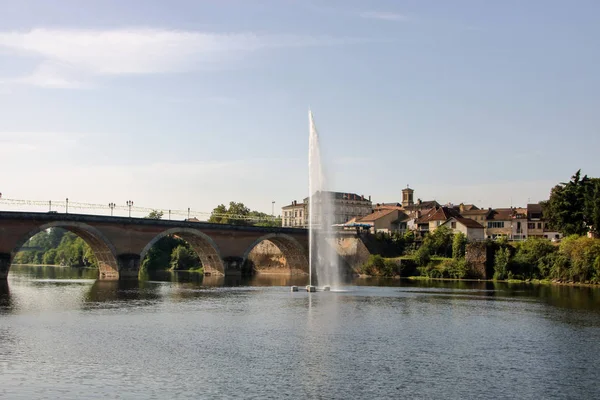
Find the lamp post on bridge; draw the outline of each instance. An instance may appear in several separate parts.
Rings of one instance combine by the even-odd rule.
[[[68,214],[68,203],[69,199],[67,198],[66,197],[66,201],[65,205],[66,203],[65,213]]]
[[[188,207],[187,219],[189,220],[190,218],[190,207]]]
[[[131,208],[133,205],[134,204],[133,201],[129,200],[126,203],[129,209],[129,216],[131,219]]]
[[[116,205],[117,204],[110,202],[112,203],[108,203],[110,204],[108,205],[111,210],[111,218],[113,215],[113,211]]]
[[[272,201],[272,211],[271,216],[275,217],[274,216],[274,207],[275,201]]]

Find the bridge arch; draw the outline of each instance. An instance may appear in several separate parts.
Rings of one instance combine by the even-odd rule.
[[[140,260],[144,260],[148,252],[161,238],[172,235],[179,237],[189,243],[194,250],[198,255],[204,269],[205,274],[225,275],[225,268],[219,248],[212,238],[204,233],[195,228],[173,228],[163,231],[152,239],[143,249],[140,255]]]
[[[307,252],[301,244],[292,236],[280,233],[270,233],[260,237],[251,244],[244,254],[243,259],[244,265],[247,265],[248,261],[252,261],[252,251],[261,243],[266,241],[271,243],[279,249],[285,259],[289,273],[293,274],[304,273],[308,274],[309,270],[309,265]]]
[[[85,223],[72,221],[57,221],[40,225],[18,240],[11,252],[11,259],[13,259],[16,253],[29,239],[38,233],[51,228],[61,228],[73,233],[80,237],[83,241],[89,245],[95,256],[98,262],[99,276],[100,279],[116,279],[119,275],[119,269],[117,259],[117,253],[114,246],[103,233],[96,228]]]

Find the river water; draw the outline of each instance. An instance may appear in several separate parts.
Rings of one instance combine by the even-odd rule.
[[[301,398],[330,399],[428,398],[458,399],[469,398],[589,399],[600,397],[600,288],[510,285],[475,282],[412,282],[392,280],[356,280],[342,292],[290,293],[289,284],[306,284],[306,278],[259,277],[252,280],[204,278],[196,274],[183,273],[152,276],[141,282],[96,282],[96,271],[46,267],[12,267],[8,283],[0,283],[0,398],[13,399],[224,399],[228,398],[263,399]]]

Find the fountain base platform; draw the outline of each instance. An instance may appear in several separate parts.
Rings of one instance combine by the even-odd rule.
[[[326,285],[321,288],[312,285],[308,285],[304,287],[302,291],[310,292],[314,292],[321,291],[326,292],[331,291],[331,289],[330,285]],[[291,292],[298,292],[300,287],[296,286],[291,286]]]

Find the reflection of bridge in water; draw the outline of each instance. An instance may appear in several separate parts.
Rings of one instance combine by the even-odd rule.
[[[214,224],[202,222],[180,221],[70,214],[22,212],[0,212],[0,280],[6,279],[15,253],[34,235],[46,229],[58,227],[73,232],[84,240],[91,248],[98,261],[100,279],[137,278],[142,260],[153,245],[161,238],[171,235],[177,236],[187,241],[199,256],[205,273],[213,275],[240,275],[243,269],[248,263],[250,253],[257,245],[265,241],[273,243],[281,252],[286,261],[288,272],[292,274],[302,274],[308,272],[308,231],[304,229],[262,227]]]

